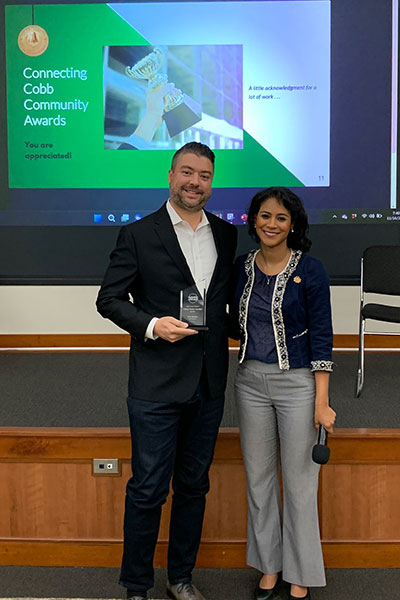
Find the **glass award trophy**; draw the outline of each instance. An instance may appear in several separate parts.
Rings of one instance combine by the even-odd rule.
[[[206,289],[203,290],[203,296],[200,294],[196,286],[193,286],[180,291],[180,320],[188,323],[190,328],[200,331],[208,330],[206,323]]]

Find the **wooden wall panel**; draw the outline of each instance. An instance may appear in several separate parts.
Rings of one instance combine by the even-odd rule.
[[[208,497],[206,515],[203,530],[203,538],[206,540],[227,540],[246,541],[246,528],[247,506],[245,484],[245,472],[242,464],[226,463],[218,462],[214,464],[210,473],[211,491]]]
[[[0,504],[4,507],[11,507],[12,510],[0,510],[0,536],[7,537],[57,539],[121,539],[122,515],[125,491],[125,482],[128,476],[129,464],[125,468],[125,477],[93,477],[90,463],[14,463],[0,463],[0,481],[8,483],[0,489]]]
[[[120,562],[125,484],[130,474],[130,442],[128,429],[0,428],[0,564],[20,564],[90,566],[117,566]],[[330,438],[331,462],[322,468],[319,494],[322,538],[326,565],[330,567],[400,567],[400,429],[386,430],[345,430],[337,430]],[[220,430],[211,474],[211,491],[208,496],[202,543],[197,565],[207,567],[245,567],[246,515],[247,511],[244,472],[237,428]],[[120,458],[121,476],[96,476],[91,473],[93,457]],[[166,563],[170,498],[164,508],[155,562],[158,567]]]
[[[323,539],[336,541],[345,540],[362,540],[366,541],[400,539],[400,512],[399,508],[400,492],[400,465],[328,465],[324,469],[324,473],[321,479],[321,493],[323,505],[322,514],[322,533]]]
[[[121,540],[125,487],[130,474],[130,462],[126,460],[120,463],[121,477],[93,476],[90,463],[29,462],[25,463],[0,462],[0,481],[7,484],[0,487],[0,505],[13,509],[0,511],[0,537],[35,539],[54,539]],[[245,540],[246,503],[244,470],[241,464],[223,464],[217,461],[212,468],[210,476],[212,492],[207,498],[207,510],[203,533],[205,539]],[[171,494],[164,507],[159,539],[163,541],[168,540],[168,529],[171,498]]]

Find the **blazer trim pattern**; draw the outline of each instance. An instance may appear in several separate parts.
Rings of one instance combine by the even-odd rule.
[[[321,360],[317,360],[315,361],[311,361],[311,370],[312,372],[317,371],[323,371],[332,372],[333,370],[333,365],[334,365],[333,361]]]
[[[249,303],[255,278],[255,272],[254,267],[255,257],[260,250],[253,250],[248,255],[244,264],[245,271],[247,279],[239,304],[239,328],[243,336],[243,342],[241,345],[239,353],[239,364],[243,361],[246,351],[248,339],[247,327],[246,327]]]

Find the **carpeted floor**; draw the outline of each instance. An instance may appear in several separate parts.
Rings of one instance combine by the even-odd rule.
[[[29,353],[25,354],[0,354],[1,387],[0,422],[2,426],[31,427],[129,427],[125,403],[128,373],[128,354],[114,353],[105,354],[91,353],[50,353],[40,354]],[[354,398],[358,356],[354,353],[334,353],[335,368],[331,383],[331,397],[333,406],[337,413],[336,427],[365,428],[400,428],[400,353],[368,353],[366,357],[366,370],[365,385],[361,398]],[[225,409],[222,425],[226,427],[237,426],[237,420],[233,392],[233,383],[237,365],[237,354],[232,354],[230,358],[230,369],[227,388]]]
[[[0,566],[0,596],[13,599],[63,598],[100,599],[120,599],[125,597],[124,590],[117,584],[119,571],[113,568],[19,567],[10,567]],[[313,600],[380,600],[387,599],[396,600],[400,598],[400,569],[328,569],[327,574],[327,588],[314,588],[311,593]],[[208,600],[252,600],[254,590],[258,583],[259,573],[252,569],[195,569],[193,580]],[[148,596],[157,599],[166,598],[165,589],[166,574],[164,569],[155,569],[155,586]],[[288,600],[288,588],[285,584],[273,600]]]

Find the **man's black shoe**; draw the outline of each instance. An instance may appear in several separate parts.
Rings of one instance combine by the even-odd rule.
[[[171,599],[176,600],[206,600],[203,596],[195,586],[190,582],[182,582],[174,585],[167,582],[167,594]]]
[[[127,589],[127,599],[130,600],[145,600],[148,598],[147,597],[146,593],[136,592],[138,591]]]

